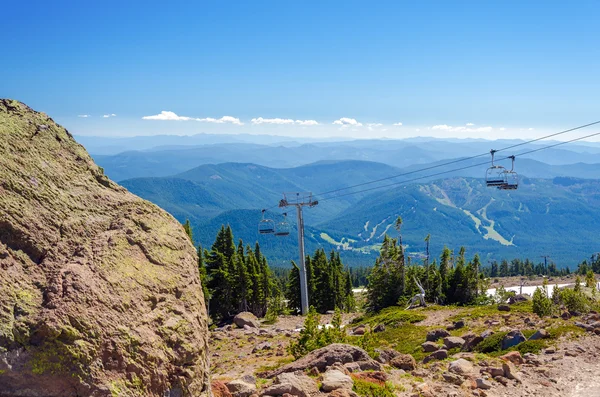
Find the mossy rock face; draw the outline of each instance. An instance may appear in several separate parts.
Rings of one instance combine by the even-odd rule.
[[[196,252],[180,224],[172,217],[154,205],[135,196],[108,179],[70,134],[46,115],[34,111],[18,101],[0,99],[0,381],[2,396],[67,396],[86,395],[153,396],[176,395],[202,396],[208,394],[207,317],[198,273]]]

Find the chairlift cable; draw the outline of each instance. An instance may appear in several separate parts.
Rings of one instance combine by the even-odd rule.
[[[318,200],[321,202],[356,194],[394,186],[416,181],[441,175],[481,166],[489,164],[489,161],[484,162],[437,173],[414,178],[389,184],[347,193]],[[596,133],[592,134],[551,145],[521,153],[514,156],[516,157],[547,149],[566,144],[592,137],[600,135],[600,131]],[[511,159],[512,155],[499,159],[496,161]],[[497,151],[504,150],[505,149],[501,149]],[[489,156],[489,153],[485,154]]]
[[[341,191],[363,186],[396,178],[426,171],[437,168],[482,157],[487,156],[491,153],[487,152],[481,154],[454,160],[439,164],[391,176],[346,187],[320,193],[314,196],[322,196],[327,195]],[[600,121],[596,121],[588,124],[582,125],[555,133],[523,142],[500,149],[495,150],[495,152],[504,151],[535,142],[557,136],[563,134],[595,125],[600,124]],[[569,141],[565,141],[565,143],[573,142],[574,140]],[[346,194],[339,196],[334,197],[342,197],[348,194]],[[527,152],[522,154],[528,154],[533,152]],[[543,150],[541,149],[537,149],[534,151]],[[325,199],[321,199],[323,202]]]

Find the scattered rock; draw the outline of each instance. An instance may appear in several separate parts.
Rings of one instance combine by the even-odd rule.
[[[448,354],[447,350],[441,349],[434,352],[428,356],[424,358],[423,363],[426,364],[434,360],[442,360],[447,358]]]
[[[377,371],[372,372],[364,372],[353,374],[352,375],[353,378],[362,380],[380,385],[383,385],[388,380],[388,376],[385,372]]]
[[[512,351],[500,357],[503,360],[511,362],[514,364],[524,364],[524,360],[519,351]]]
[[[505,350],[511,347],[515,346],[520,343],[526,341],[525,337],[520,330],[513,330],[506,335],[502,341],[501,346],[502,350]]]
[[[535,340],[544,339],[549,337],[549,333],[544,329],[539,329],[538,331],[529,338],[529,340]]]
[[[482,378],[477,378],[476,381],[477,388],[485,390],[491,389],[492,388],[492,384],[488,381]]]
[[[329,392],[338,389],[351,389],[353,385],[353,381],[351,377],[336,369],[332,370],[327,370],[323,376],[322,385],[322,391]]]
[[[413,371],[416,367],[416,360],[409,354],[400,354],[393,358],[390,363],[393,367],[407,371]]]
[[[505,304],[499,304],[501,305],[497,305],[499,306],[497,307],[499,311],[505,311],[507,312],[511,310],[509,305]]]
[[[455,322],[454,321],[453,327],[454,325],[454,329],[460,329],[464,327],[465,327],[465,321],[463,320],[459,320]]]
[[[262,342],[254,347],[252,351],[252,353],[256,353],[260,351],[267,350],[271,350],[272,346],[273,345],[269,342]]]
[[[500,376],[504,376],[504,372],[503,368],[495,367],[488,367],[483,370],[488,373],[493,377],[491,378],[494,378]]]
[[[353,329],[353,334],[356,335],[364,335],[366,331],[366,326],[364,325],[360,325]]]
[[[256,379],[251,375],[246,375],[241,378],[227,383],[226,385],[229,391],[233,397],[248,397],[255,393],[257,389],[256,384]]]
[[[449,366],[448,371],[459,375],[467,375],[473,372],[474,368],[472,363],[471,362],[461,358],[457,360],[450,363]]]
[[[571,318],[571,314],[567,311],[563,311],[565,312],[562,312],[560,316],[561,316],[562,319],[567,320]]]
[[[504,376],[509,379],[515,380],[521,383],[522,381],[521,375],[518,372],[515,366],[512,362],[505,362],[501,365],[504,371]]]
[[[378,357],[376,360],[381,363],[384,364],[391,362],[391,360],[401,354],[395,350],[393,349],[387,348],[385,349],[375,349],[375,352],[378,353]]]
[[[386,328],[384,324],[378,324],[373,330],[374,333],[379,333],[385,331]]]
[[[458,347],[458,348],[462,348],[465,343],[464,339],[459,337],[455,337],[449,336],[451,337],[445,337],[443,341],[444,345],[445,345],[446,349],[450,350],[450,349]]]
[[[426,341],[436,342],[437,341],[442,338],[450,336],[449,332],[443,329],[437,329],[428,332],[426,337]]]
[[[443,372],[442,376],[446,382],[460,386],[463,382],[464,380],[461,376],[448,372]]]
[[[234,324],[240,328],[245,328],[245,326],[252,328],[256,328],[256,329],[260,328],[260,324],[257,318],[253,313],[249,312],[241,312],[235,316],[233,320]]]
[[[381,364],[370,358],[367,352],[362,349],[355,346],[344,344],[332,344],[325,347],[312,351],[305,356],[292,363],[285,365],[279,369],[261,374],[263,377],[272,378],[280,374],[298,371],[303,371],[310,368],[315,367],[321,372],[324,372],[327,367],[337,363],[343,364],[357,362],[361,369],[366,368],[373,370],[381,370]]]
[[[493,331],[489,329],[487,330],[483,332],[482,332],[481,336],[484,340],[485,339],[494,334],[494,331]]]
[[[545,354],[552,354],[556,353],[556,348],[553,346],[546,348],[544,351]]]
[[[528,295],[522,294],[518,294],[509,298],[508,303],[512,305],[512,304],[529,301],[529,300],[533,299]]]
[[[435,342],[427,341],[429,342],[425,342],[421,345],[422,347],[424,352],[433,352],[438,350],[439,348],[439,347]]]
[[[226,386],[224,382],[218,381],[212,381],[211,383],[211,387],[212,393],[214,397],[233,397],[227,386]]]
[[[314,380],[309,377],[301,371],[299,371],[292,373],[282,373],[277,376],[273,385],[266,388],[262,393],[263,395],[274,396],[282,396],[287,393],[293,396],[302,397],[310,397],[318,394],[318,390]]]
[[[465,343],[462,348],[463,351],[471,352],[476,346],[484,340],[483,336],[478,336],[473,334],[469,334],[467,339],[464,335],[462,339],[465,339]]]
[[[329,394],[328,393],[328,397],[359,397],[354,391],[346,389],[339,389],[335,390]]]
[[[494,377],[494,380],[505,386],[507,386],[509,382],[509,381],[506,377],[502,376],[496,376],[498,377]]]

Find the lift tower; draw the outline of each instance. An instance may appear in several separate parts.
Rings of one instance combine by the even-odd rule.
[[[318,201],[314,200],[311,192],[296,192],[292,193],[283,193],[283,198],[279,203],[279,208],[296,207],[297,211],[297,219],[298,239],[299,255],[300,259],[299,263],[301,302],[301,309],[302,315],[306,315],[308,312],[309,303],[308,298],[308,290],[306,269],[305,262],[304,237],[303,207],[307,207],[311,208],[318,205]]]

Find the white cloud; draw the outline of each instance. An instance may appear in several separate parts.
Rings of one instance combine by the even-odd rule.
[[[466,123],[466,126],[473,126],[476,124],[472,123]]]
[[[507,128],[504,127],[499,128],[500,131],[503,131]]]
[[[447,125],[443,124],[445,125],[435,125],[431,127],[431,129],[436,130],[440,130],[452,132],[488,132],[492,131],[492,127],[491,126],[472,128],[461,126],[451,126]]]
[[[185,121],[192,120],[192,118],[183,116],[179,116],[175,113],[170,111],[161,111],[161,113],[157,115],[147,116],[142,117],[142,119],[147,120],[164,120]]]
[[[107,114],[103,115],[103,118],[107,118],[116,117],[117,115],[113,113],[111,114]]]
[[[401,126],[404,124],[401,122],[396,122],[398,123],[394,123],[393,126]]]
[[[315,120],[296,120],[296,124],[307,126],[311,126],[318,125],[320,124]]]
[[[528,128],[529,131],[533,131],[535,129],[533,128]]]
[[[261,124],[277,124],[281,125],[286,124],[294,124],[294,120],[290,119],[274,118],[270,119],[266,119],[262,117],[257,117],[259,118],[254,118],[251,120],[252,124],[258,125]]]
[[[86,118],[90,117],[90,115],[84,114],[83,115],[79,115],[76,117],[82,118]]]
[[[212,118],[199,118],[195,119],[196,121],[214,123],[221,124],[225,123],[229,123],[237,125],[243,125],[239,118],[237,118],[230,116],[224,116],[218,119]]]
[[[334,121],[333,124],[345,126],[353,126],[357,127],[362,126],[362,123],[359,122],[355,119],[344,117]]]
[[[371,131],[375,130],[373,129],[375,128],[383,126],[383,124],[379,123],[367,123],[366,125],[369,130]]]

